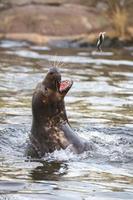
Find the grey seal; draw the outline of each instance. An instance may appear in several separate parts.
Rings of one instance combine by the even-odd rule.
[[[42,157],[47,153],[62,149],[70,148],[71,151],[78,154],[90,149],[90,146],[87,141],[80,137],[79,137],[77,133],[73,131],[67,117],[64,99],[66,95],[72,86],[74,81],[69,80],[61,81],[61,73],[57,67],[50,68],[43,81],[37,85],[33,95],[32,102],[32,124],[31,133],[29,137],[30,141],[27,150],[27,155],[31,157]]]

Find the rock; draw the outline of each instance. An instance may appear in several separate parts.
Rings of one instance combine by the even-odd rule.
[[[11,7],[13,8],[3,10],[0,14],[0,33],[4,35],[5,38],[18,39],[28,39],[37,43],[43,43],[48,40],[46,38],[47,36],[62,37],[68,37],[86,34],[93,32],[100,29],[101,25],[99,23],[100,19],[102,22],[102,26],[108,26],[108,24],[102,15],[96,12],[96,10],[87,8],[81,5],[67,4],[59,6],[38,5],[32,4],[28,5],[17,6]],[[97,18],[98,14],[100,16]],[[95,20],[95,25],[94,23]]]
[[[15,0],[0,0],[0,38],[12,39],[17,40],[26,40],[34,43],[41,44],[48,44],[52,46],[65,47],[82,47],[95,46],[96,42],[99,32],[103,31],[107,32],[106,36],[109,38],[105,44],[111,44],[111,40],[116,38],[115,34],[112,38],[111,34],[115,28],[112,26],[112,22],[108,15],[105,14],[105,12],[108,8],[104,0],[100,2],[95,0],[95,1],[88,0],[87,2],[84,0],[83,1],[77,0]],[[132,38],[132,24],[128,30],[127,30],[130,38]]]
[[[100,19],[102,22],[103,26],[107,26],[107,22],[104,19],[102,20],[103,17],[99,14],[99,18],[97,18],[98,13],[97,13],[92,10],[86,9],[87,8],[79,5],[73,5],[67,4],[67,5],[56,7],[49,6],[35,5],[28,5],[17,7],[12,8],[4,11],[0,13],[0,32],[3,33],[37,33],[45,35],[56,36],[61,36],[76,35],[90,32],[94,30],[94,29],[98,29],[102,27],[101,26],[99,23]],[[93,23],[95,20],[95,24]]]
[[[128,33],[133,40],[133,27],[128,27],[127,30]]]

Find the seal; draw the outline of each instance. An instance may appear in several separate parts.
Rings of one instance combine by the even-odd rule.
[[[66,112],[65,106],[64,99],[66,95],[72,86],[74,81],[69,80],[61,81],[61,75],[60,70],[55,67],[51,67],[46,76],[42,82],[38,84],[34,92],[32,100],[32,117],[33,115],[31,133],[29,137],[30,138],[30,142],[27,149],[27,155],[31,157],[42,157],[47,153],[62,149],[70,148],[73,152],[77,153],[81,153],[86,150],[90,150],[90,145],[82,138],[77,135],[72,129],[69,123]]]

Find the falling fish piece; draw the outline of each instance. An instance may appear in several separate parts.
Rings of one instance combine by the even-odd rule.
[[[100,31],[99,36],[97,43],[97,49],[98,51],[102,51],[101,47],[104,40],[104,34],[107,32],[101,32]]]

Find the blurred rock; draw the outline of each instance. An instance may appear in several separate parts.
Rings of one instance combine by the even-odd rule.
[[[128,30],[128,33],[133,40],[133,27],[128,27],[127,32]]]
[[[103,31],[107,32],[106,36],[108,39],[107,45],[111,44],[112,39],[117,37],[116,36],[110,17],[107,14],[108,6],[105,0],[101,1],[93,0],[95,1],[89,0],[88,1],[82,0],[44,0],[0,0],[0,38],[12,39],[17,40],[26,40],[34,43],[43,44],[47,44],[55,46],[63,47],[78,47],[86,47],[96,45],[96,42],[99,32]],[[132,25],[129,26],[131,27],[127,29],[129,34],[130,39],[132,39]],[[118,43],[120,38],[117,38]]]

